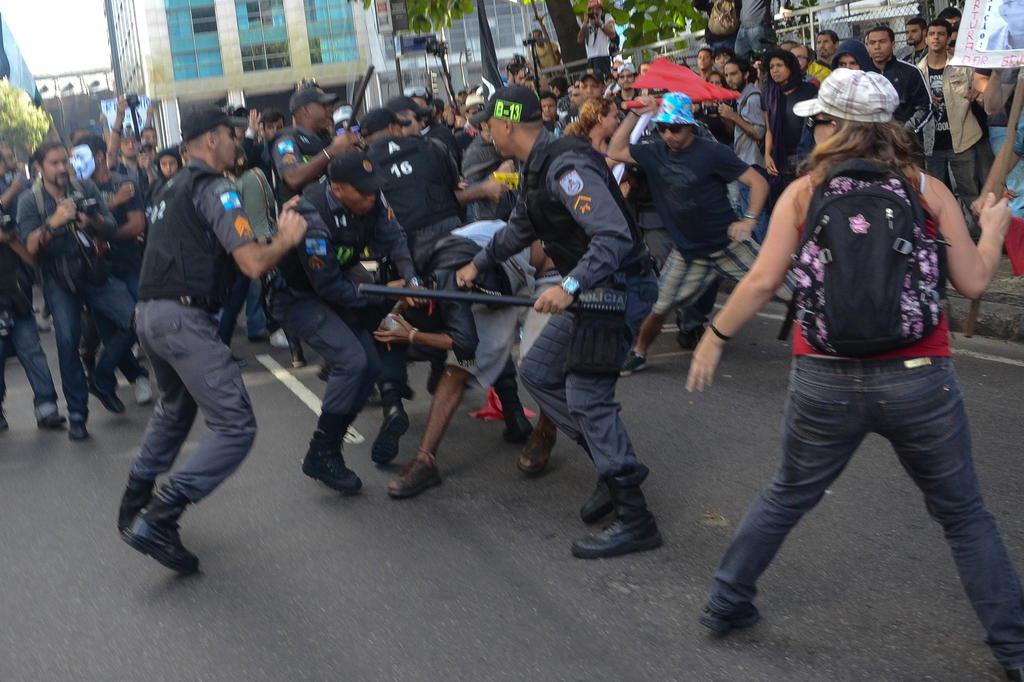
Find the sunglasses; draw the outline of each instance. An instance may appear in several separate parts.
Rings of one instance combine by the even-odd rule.
[[[677,134],[683,130],[685,124],[679,124],[657,123],[656,125],[659,133],[663,133],[668,132],[673,134]]]
[[[809,119],[808,120],[808,126],[813,130],[823,125],[830,125],[835,123],[835,119],[814,117]]]

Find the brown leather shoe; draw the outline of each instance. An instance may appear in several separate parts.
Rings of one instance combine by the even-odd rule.
[[[441,484],[441,479],[435,457],[431,454],[422,450],[404,466],[399,476],[388,483],[387,490],[390,497],[398,499],[413,497],[423,492],[429,488]]]
[[[536,476],[542,473],[549,463],[551,452],[556,442],[557,431],[553,422],[542,413],[530,438],[522,450],[517,463],[518,469],[528,476]]]

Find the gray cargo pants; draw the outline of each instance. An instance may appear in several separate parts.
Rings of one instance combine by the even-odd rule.
[[[207,426],[211,431],[187,460],[168,479],[169,485],[195,503],[205,497],[237,469],[252,447],[256,434],[256,423],[249,397],[242,380],[240,368],[232,359],[230,349],[219,340],[217,325],[210,313],[167,300],[153,300],[138,303],[136,310],[136,327],[139,341],[150,362],[159,393],[159,400],[144,434],[141,449],[132,466],[131,476],[145,480],[152,480],[171,469],[192,427],[198,408],[202,409]]]
[[[634,471],[637,464],[636,454],[620,416],[620,405],[615,399],[615,387],[619,377],[617,372],[605,375],[568,373],[565,368],[569,346],[574,328],[574,314],[566,312],[551,317],[522,361],[520,367],[520,378],[543,412],[564,433],[578,442],[584,441],[600,477],[604,478]],[[657,297],[657,283],[652,272],[627,278],[626,284],[628,296],[625,322],[629,332],[624,342],[631,346],[643,320],[649,313]]]

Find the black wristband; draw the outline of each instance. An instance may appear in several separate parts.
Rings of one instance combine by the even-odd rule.
[[[713,322],[709,323],[709,327],[713,334],[723,341],[727,342],[733,338],[726,335],[719,330]]]

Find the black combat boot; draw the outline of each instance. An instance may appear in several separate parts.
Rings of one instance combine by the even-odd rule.
[[[503,439],[509,443],[520,444],[528,441],[533,431],[533,426],[525,415],[523,406],[518,395],[518,388],[514,372],[509,376],[502,376],[495,382],[494,387],[502,406],[503,413],[506,426],[503,433]]]
[[[387,465],[398,455],[400,438],[408,430],[410,423],[402,403],[403,386],[396,382],[383,382],[380,386],[383,420],[378,434],[372,446],[371,453],[371,460],[379,466]]]
[[[614,511],[614,505],[608,485],[605,480],[599,477],[594,491],[590,497],[581,507],[579,512],[581,520],[587,524],[595,523],[607,515]],[[644,481],[649,473],[649,469],[644,464],[638,464],[636,469],[640,484]]]
[[[333,442],[323,439],[319,429],[311,439],[308,451],[303,461],[302,470],[305,475],[320,481],[329,487],[345,494],[353,494],[359,491],[362,485],[361,478],[346,466],[341,450],[340,439]]]
[[[145,480],[129,475],[128,483],[122,497],[118,514],[118,530],[122,533],[131,526],[135,518],[150,502],[154,485],[154,480]]]
[[[190,501],[183,495],[166,485],[159,490],[145,510],[121,535],[125,542],[138,551],[151,557],[164,566],[181,574],[188,575],[198,571],[199,561],[197,557],[183,546],[180,538],[178,520]]]
[[[662,542],[654,517],[647,508],[645,499],[640,487],[642,479],[638,471],[629,474],[609,477],[606,481],[616,512],[616,519],[607,527],[598,533],[585,536],[575,541],[572,546],[573,556],[586,559],[604,558],[653,549],[661,546]]]
[[[302,465],[303,473],[344,494],[354,494],[361,489],[362,483],[358,476],[346,466],[342,453],[342,443],[345,432],[355,418],[355,414],[338,414],[325,411],[321,414]]]

